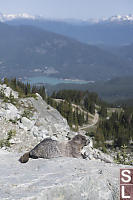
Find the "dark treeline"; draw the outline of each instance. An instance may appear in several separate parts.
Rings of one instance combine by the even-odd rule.
[[[118,112],[112,113],[112,115],[109,119],[103,120],[100,121],[96,132],[94,135],[98,146],[104,146],[106,140],[107,141],[111,141],[112,139],[112,147],[120,147],[126,144],[128,147],[133,140],[133,108],[124,108],[122,112],[119,114]]]
[[[88,123],[88,113],[90,113],[94,115],[96,109],[98,110],[101,117],[105,118],[107,115],[107,104],[100,99],[96,93],[86,91],[70,90],[60,90],[62,91],[54,92],[49,98],[48,103],[59,111],[62,115],[64,117],[67,119],[68,123],[72,128],[73,124],[75,127],[81,126],[86,123]],[[78,108],[74,109],[72,108],[72,104],[76,104]],[[82,109],[82,112],[78,107],[79,105]],[[98,106],[97,108],[95,107]]]
[[[102,106],[103,104],[105,107],[106,103],[101,100],[96,93],[86,91],[70,90],[60,90],[62,91],[54,92],[53,92],[52,96],[51,94],[51,98],[60,99],[66,100],[68,102],[73,103],[79,105],[84,109],[92,114],[96,113],[95,112],[95,104],[98,105]]]
[[[52,98],[48,97],[47,102],[50,105],[59,111],[64,118],[66,118],[68,123],[70,127],[72,127],[76,130],[78,130],[78,126],[82,126],[83,124],[88,123],[88,112],[83,111],[77,107],[73,107],[72,104],[72,103],[65,101],[67,100],[61,101],[56,102],[58,101],[56,101]]]

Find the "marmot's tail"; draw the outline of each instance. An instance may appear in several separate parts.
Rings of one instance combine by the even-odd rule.
[[[19,160],[21,163],[25,163],[28,162],[30,155],[30,153],[28,152],[26,153],[22,156],[21,156]]]

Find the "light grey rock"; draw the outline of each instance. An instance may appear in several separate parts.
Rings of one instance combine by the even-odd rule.
[[[22,117],[21,122],[23,127],[26,127],[28,131],[32,129],[35,123],[35,121],[32,121],[25,117]]]
[[[6,112],[5,109],[1,108],[0,109],[0,117],[5,117],[6,116]]]
[[[66,120],[62,117],[58,111],[53,108],[49,106],[49,110],[46,102],[37,94],[37,98],[26,98],[18,99],[17,102],[18,100],[17,108],[13,105],[10,103],[4,103],[1,99],[0,102],[0,139],[4,139],[8,136],[7,135],[10,130],[16,130],[16,136],[13,138],[11,147],[10,148],[11,151],[18,151],[20,152],[27,149],[28,150],[32,148],[39,143],[39,142],[47,137],[53,137],[57,139],[58,140],[67,140],[67,135],[70,131],[70,129],[68,125]],[[28,118],[23,117],[22,113],[24,113],[27,112]],[[6,85],[0,87],[6,89]]]
[[[91,160],[98,160],[103,161],[107,163],[114,163],[114,161],[113,157],[112,157],[109,155],[104,153],[97,149],[93,148],[92,147],[88,145],[89,146],[85,146],[82,150],[81,153],[82,151],[82,156],[83,154],[85,158]]]
[[[31,132],[36,138],[38,136],[39,132],[38,131],[38,127],[37,126],[33,126],[31,130]]]
[[[70,131],[71,132],[66,120],[62,117],[58,111],[51,107],[47,105],[47,103],[42,99],[40,95],[36,94],[38,98],[21,98],[23,99],[18,98],[17,101],[17,107],[10,103],[6,103],[1,100],[0,101],[0,140],[5,139],[6,139],[10,130],[16,130],[16,134],[13,139],[12,137],[10,151],[16,151],[20,152],[25,150],[29,150],[39,143],[42,140],[48,137],[54,138],[58,140],[67,140],[67,135]],[[9,97],[11,91],[14,96],[16,99],[18,95],[17,93],[13,93],[12,89],[7,87],[6,85],[0,85],[0,89]],[[23,117],[23,114],[26,113],[27,111],[27,118]]]
[[[10,144],[20,144],[21,142],[22,141],[15,139],[17,138],[13,138],[9,140]]]
[[[39,159],[35,160],[31,159],[28,163],[22,164],[18,162],[20,155],[14,153],[9,153],[5,151],[0,150],[0,155],[1,159],[0,166],[0,199],[3,200],[7,199],[10,200],[48,200],[112,200],[119,200],[119,169],[127,166],[110,164],[106,164],[102,162],[96,161],[90,161],[81,159],[67,158],[60,158],[48,160],[43,159]]]
[[[35,94],[37,95],[37,99],[31,98],[29,100],[32,105],[36,111],[34,116],[32,117],[36,119],[35,127],[36,126],[37,126],[39,131],[38,132],[38,137],[42,137],[43,134],[47,136],[48,134],[50,137],[55,136],[61,139],[64,139],[70,131],[70,128],[67,123],[66,119],[63,118],[58,111],[47,104],[42,98],[39,94]],[[49,106],[49,110],[48,108]]]
[[[18,92],[14,91],[9,87],[8,88],[6,84],[2,84],[4,85],[0,85],[0,89],[3,93],[4,91],[5,96],[9,98],[11,94],[16,100],[18,97]]]
[[[68,139],[72,139],[72,138],[79,133],[75,132],[71,132],[73,131],[69,132],[68,131],[67,137]]]
[[[0,110],[0,117],[2,117],[6,119],[7,120],[18,120],[20,117],[20,112],[18,110],[13,104],[9,103],[2,103],[0,107],[1,107]]]
[[[6,114],[6,118],[9,119],[16,120],[14,119],[19,119],[20,117],[20,113],[16,107],[12,104],[11,103],[7,103],[6,102],[5,107],[7,113]]]
[[[18,124],[19,128],[24,130],[26,133],[28,130],[28,128],[24,126],[21,122],[18,122]]]
[[[88,137],[90,141],[90,144],[89,142],[88,147],[93,148],[93,141],[91,137]]]

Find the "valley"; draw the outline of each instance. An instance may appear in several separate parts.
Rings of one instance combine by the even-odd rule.
[[[28,25],[19,25],[15,26],[2,23],[0,23],[0,63],[1,77],[15,77],[20,78],[29,77],[48,76],[56,78],[67,79],[76,79],[90,81],[107,80],[112,78],[119,77],[124,75],[127,76],[133,74],[132,62],[128,60],[96,46],[97,45],[91,45],[80,42],[74,38],[74,39],[55,33],[44,30],[40,28]]]

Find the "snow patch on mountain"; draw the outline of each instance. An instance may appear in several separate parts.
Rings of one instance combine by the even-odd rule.
[[[133,21],[133,15],[126,15],[124,16],[118,15],[114,16],[113,15],[110,19],[109,17],[109,21],[113,21],[111,22],[116,21]]]
[[[91,23],[95,24],[98,23],[103,23],[116,22],[116,23],[123,22],[127,22],[132,23],[133,21],[133,15],[132,14],[128,15],[122,15],[124,16],[120,15],[117,15],[109,17],[110,18],[105,17],[101,19],[96,18],[98,19],[88,19],[88,22]]]
[[[4,14],[0,13],[0,20],[1,22],[10,21],[16,19],[36,19],[36,17],[32,15],[26,14],[28,13],[16,14]]]

